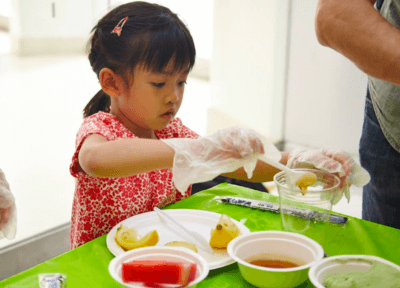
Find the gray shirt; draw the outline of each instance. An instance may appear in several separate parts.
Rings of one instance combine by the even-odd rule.
[[[374,109],[376,115],[383,133],[390,144],[396,151],[400,152],[400,87],[376,78],[369,76],[368,81],[369,89]],[[400,29],[400,0],[384,0],[383,5],[380,10],[381,15],[387,19],[393,25]]]

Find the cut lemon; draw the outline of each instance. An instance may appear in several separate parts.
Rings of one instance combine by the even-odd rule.
[[[154,246],[158,243],[159,239],[158,232],[154,230],[148,233],[144,236],[140,238],[137,233],[136,229],[131,229],[122,225],[117,229],[116,236],[116,243],[120,246],[125,250],[130,250],[138,248],[150,246]]]
[[[239,229],[238,228],[228,216],[223,214],[220,218],[218,224],[217,222],[216,228],[211,230],[211,238],[209,243],[211,247],[216,248],[226,248],[230,241],[232,240],[241,234]]]

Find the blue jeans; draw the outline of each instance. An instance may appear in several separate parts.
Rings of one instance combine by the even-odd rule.
[[[400,229],[400,153],[393,148],[386,139],[381,129],[375,114],[368,89],[366,98],[364,120],[360,142],[359,151],[361,166],[365,168],[371,176],[371,180],[363,189],[362,219],[378,223]]]

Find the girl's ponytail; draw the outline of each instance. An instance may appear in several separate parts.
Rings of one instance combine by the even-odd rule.
[[[86,106],[83,111],[83,114],[84,118],[88,117],[100,111],[109,112],[110,110],[111,105],[111,101],[110,96],[106,94],[103,90],[100,90],[89,102]]]

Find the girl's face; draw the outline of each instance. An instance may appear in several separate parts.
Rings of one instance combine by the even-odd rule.
[[[188,70],[174,71],[173,61],[171,60],[161,74],[159,73],[150,72],[142,66],[136,66],[133,73],[133,79],[129,88],[128,87],[112,102],[111,111],[127,128],[140,138],[156,138],[154,130],[160,130],[166,127],[169,122],[175,117],[181,105],[185,86],[188,75]]]

